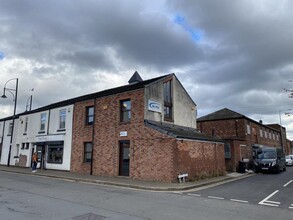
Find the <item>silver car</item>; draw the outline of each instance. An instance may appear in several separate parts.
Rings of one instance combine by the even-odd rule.
[[[285,156],[286,162],[286,166],[293,166],[293,161],[290,155],[286,155],[288,156]]]

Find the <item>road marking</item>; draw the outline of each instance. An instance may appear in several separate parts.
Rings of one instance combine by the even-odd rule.
[[[208,196],[208,198],[216,199],[223,200],[225,199],[221,197]]]
[[[289,209],[293,209],[293,205],[292,203],[290,207],[289,205]]]
[[[230,199],[231,201],[243,203],[248,203],[248,201],[235,199]]]
[[[181,194],[182,195],[184,193],[180,192],[173,191],[172,193],[177,194]]]
[[[289,185],[289,184],[293,182],[293,180],[291,180],[284,185],[283,186],[285,187]]]
[[[198,197],[201,197],[201,195],[197,194],[188,193],[187,195]]]
[[[279,190],[277,190],[271,194],[257,204],[264,205],[278,207],[280,204],[280,202],[270,201],[268,199],[275,195],[275,194],[279,192]]]

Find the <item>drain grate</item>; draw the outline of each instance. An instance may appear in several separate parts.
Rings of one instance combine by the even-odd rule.
[[[94,213],[90,213],[86,214],[78,216],[71,218],[74,220],[104,220],[106,217],[100,215],[92,214]]]

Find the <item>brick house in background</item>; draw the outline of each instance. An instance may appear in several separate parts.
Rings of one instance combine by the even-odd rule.
[[[285,155],[291,154],[290,153],[290,146],[289,148],[290,143],[288,143],[289,140],[287,139],[286,132],[286,128],[278,124],[267,124],[267,126],[271,127],[279,131],[280,133],[280,146],[278,147],[282,147],[284,151]]]
[[[194,179],[205,176],[223,175],[225,173],[224,144],[218,139],[201,134],[196,129],[196,105],[190,97],[175,75],[171,74],[148,80],[143,81],[136,71],[127,85],[95,93],[80,97],[75,103],[73,118],[73,131],[71,162],[71,171],[79,173],[108,176],[126,176],[133,179],[164,181],[172,182],[178,181],[177,176],[181,173],[188,173],[190,179]]]
[[[226,108],[222,109],[197,119],[197,126],[199,131],[205,134],[220,138],[225,141],[225,151],[226,167],[227,171],[237,171],[239,162],[244,159],[249,159],[249,168],[252,168],[253,156],[253,148],[261,145],[265,145],[275,147],[280,147],[282,144],[281,140],[281,132],[276,128],[269,126],[253,120],[241,114]],[[286,132],[283,132],[282,135],[286,135]]]

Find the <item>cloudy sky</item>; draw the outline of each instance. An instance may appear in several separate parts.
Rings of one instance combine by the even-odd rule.
[[[261,119],[265,123],[280,123],[287,128],[287,136],[293,140],[293,116],[284,115],[293,107],[293,100],[284,89],[293,89],[293,49],[293,0],[223,0],[219,1],[209,0],[158,0],[154,1],[142,0],[138,1],[132,0],[89,0],[85,1],[71,0],[0,0],[0,91],[4,86],[5,82],[12,78],[19,78],[17,113],[24,111],[29,97],[33,94],[33,109],[70,98],[126,84],[136,69],[144,80],[174,72],[198,106],[198,117],[202,116],[225,107],[245,115],[257,121]],[[0,119],[13,114],[13,96],[7,93],[8,99],[0,99]],[[15,88],[15,79],[6,84],[8,88]]]

